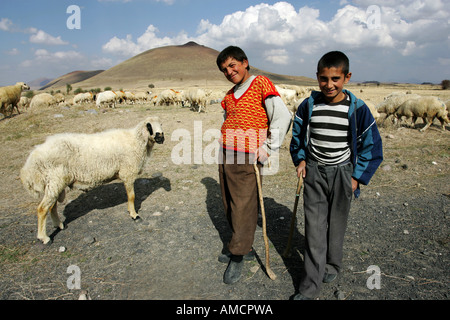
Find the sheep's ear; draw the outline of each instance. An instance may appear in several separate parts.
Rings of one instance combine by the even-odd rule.
[[[150,123],[147,123],[147,128],[151,136],[152,134],[153,136],[153,131],[152,127]]]

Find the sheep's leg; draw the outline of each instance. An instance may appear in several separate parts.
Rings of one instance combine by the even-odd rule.
[[[53,206],[56,202],[56,200],[54,201],[48,200],[44,195],[44,198],[39,205],[37,209],[38,221],[38,233],[37,238],[43,242],[45,244],[47,244],[50,240],[51,239],[47,236],[46,229],[46,221],[49,210],[53,210]]]
[[[60,220],[57,211],[57,203],[56,201],[54,205],[51,209],[51,216],[53,223],[54,227],[62,230],[64,229],[64,225]]]
[[[417,120],[417,117],[416,116],[412,116],[412,119],[411,128],[415,128],[415,124]]]
[[[135,210],[135,204],[134,206],[135,197],[134,186],[134,182],[127,182],[125,183],[124,183],[127,194],[128,202],[128,211],[131,217],[135,220],[139,218],[139,217]]]
[[[447,122],[445,119],[440,118],[439,120],[441,124],[442,129],[443,131],[447,130],[445,128],[445,126]]]
[[[431,125],[433,121],[433,119],[425,118],[423,118],[425,123],[426,123],[425,128],[424,126],[421,130],[420,128],[420,132],[423,132],[427,130]]]

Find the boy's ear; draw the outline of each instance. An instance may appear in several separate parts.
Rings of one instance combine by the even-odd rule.
[[[344,83],[346,84],[350,81],[352,74],[350,71],[345,77],[345,79]]]

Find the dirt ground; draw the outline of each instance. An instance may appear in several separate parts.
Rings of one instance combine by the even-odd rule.
[[[99,110],[92,106],[63,108],[25,113],[0,120],[0,150],[2,166],[0,170],[0,300],[77,300],[84,292],[91,300],[288,300],[297,292],[304,254],[304,228],[302,198],[299,205],[292,255],[288,258],[281,256],[286,246],[295,198],[296,178],[288,151],[289,133],[280,154],[279,170],[276,174],[263,177],[263,191],[270,248],[270,264],[278,279],[270,280],[265,272],[265,258],[261,222],[257,228],[254,246],[258,255],[255,261],[246,262],[241,281],[233,285],[225,285],[222,280],[226,266],[217,259],[231,234],[223,213],[216,163],[194,162],[195,139],[203,139],[201,150],[205,150],[211,143],[206,134],[207,130],[220,128],[222,113],[219,104],[213,104],[204,114],[178,107],[155,107],[147,105],[121,106],[115,109]],[[450,133],[434,125],[424,133],[406,126],[380,125],[385,159],[369,186],[363,186],[361,197],[353,201],[344,246],[344,268],[336,281],[323,285],[319,300],[449,300],[449,249],[450,187],[449,182]],[[163,145],[156,145],[150,160],[136,183],[136,207],[142,219],[141,223],[134,222],[127,213],[125,189],[120,181],[114,181],[85,193],[73,189],[57,209],[68,227],[60,231],[53,229],[50,218],[47,228],[54,242],[45,247],[37,239],[36,201],[22,187],[18,174],[33,146],[43,142],[47,135],[62,132],[96,132],[115,127],[133,127],[147,115],[157,115],[162,119],[166,140]],[[185,128],[192,138],[191,162],[183,164],[174,164],[172,151],[181,142],[173,132]],[[369,100],[380,96],[376,88],[362,90]],[[78,274],[80,282],[73,281]]]

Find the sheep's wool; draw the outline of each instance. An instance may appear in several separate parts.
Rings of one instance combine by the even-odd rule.
[[[253,153],[263,144],[267,137],[268,121],[267,115],[264,106],[264,100],[270,96],[279,96],[279,94],[271,81],[267,78],[263,76],[257,76],[253,81],[248,90],[238,99],[235,98],[233,88],[227,93],[222,102],[222,106],[226,112],[226,118],[221,129],[222,136],[220,141],[225,149],[229,149],[242,152]]]

